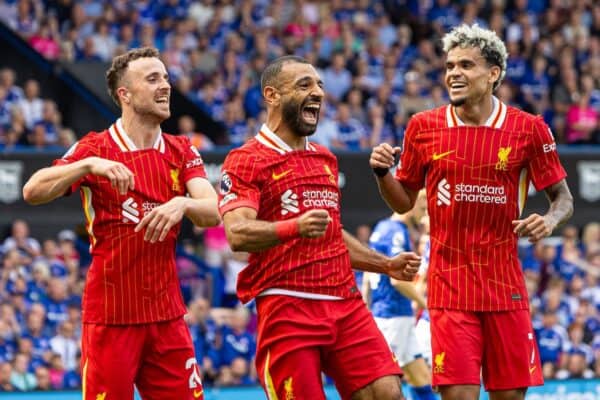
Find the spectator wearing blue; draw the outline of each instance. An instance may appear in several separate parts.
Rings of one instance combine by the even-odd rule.
[[[549,309],[545,309],[542,317],[541,326],[537,327],[535,330],[542,366],[544,378],[549,379],[553,378],[556,372],[565,365],[566,361],[565,354],[568,349],[568,339],[566,330],[562,326],[558,324],[557,318],[553,310]]]
[[[250,364],[254,356],[256,348],[256,340],[253,334],[248,331],[249,318],[250,318],[248,309],[240,306],[234,310],[231,319],[230,326],[225,326],[223,330],[223,346],[221,350],[221,365],[231,365],[234,359],[240,357],[244,359]]]
[[[188,313],[186,316],[186,322],[189,326],[196,357],[200,365],[203,376],[203,383],[213,383],[218,374],[218,367],[220,360],[220,350],[223,341],[222,332],[222,328],[213,320],[209,314],[210,310],[210,304],[208,300],[204,298],[197,298],[190,303],[188,307]]]
[[[351,115],[348,105],[344,103],[340,103],[337,108],[336,122],[338,135],[332,142],[332,147],[341,150],[357,151],[367,149],[369,146],[369,139],[363,125]]]
[[[324,83],[326,95],[328,100],[335,104],[341,100],[344,95],[352,86],[352,76],[346,68],[346,60],[344,54],[340,52],[335,52],[331,61],[331,65],[323,70],[321,74]]]
[[[59,325],[68,319],[67,309],[68,305],[68,291],[65,280],[58,278],[51,278],[48,283],[47,298],[44,305],[47,311],[47,322],[52,329],[56,329]]]

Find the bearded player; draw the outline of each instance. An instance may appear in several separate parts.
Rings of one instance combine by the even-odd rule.
[[[180,291],[175,266],[175,243],[184,214],[197,226],[214,226],[220,222],[216,204],[217,196],[206,177],[201,157],[186,138],[161,133],[160,123],[169,117],[170,86],[166,69],[156,49],[143,48],[132,50],[115,58],[107,74],[108,91],[122,110],[122,116],[104,132],[87,134],[52,166],[37,171],[23,188],[24,199],[32,204],[43,204],[79,189],[91,242],[92,263],[87,276],[83,300],[82,359],[83,400],[133,398],[134,383],[143,399],[199,399],[204,396],[189,331],[182,317],[186,311]]]
[[[274,61],[266,67],[261,78],[262,91],[267,107],[267,119],[254,138],[228,155],[223,166],[219,205],[229,242],[233,251],[250,251],[249,265],[238,276],[237,294],[244,303],[256,298],[258,325],[256,364],[260,380],[269,399],[325,399],[321,377],[322,370],[332,378],[343,399],[380,400],[403,399],[398,375],[402,373],[361,298],[351,268],[388,274],[396,279],[409,280],[417,273],[420,258],[412,252],[389,258],[370,250],[342,229],[340,218],[340,197],[337,159],[326,148],[310,142],[307,137],[315,132],[324,95],[322,82],[314,67],[301,57],[285,56]]]
[[[524,399],[527,387],[543,384],[541,366],[530,319],[528,298],[517,253],[517,237],[529,237],[530,242],[537,242],[569,218],[573,211],[572,199],[550,130],[542,119],[506,105],[492,95],[505,74],[507,54],[504,43],[491,31],[475,26],[461,25],[443,37],[443,47],[447,54],[445,80],[451,104],[417,114],[409,120],[399,167],[394,178],[389,170],[399,149],[383,144],[374,148],[370,160],[383,198],[394,211],[402,213],[413,207],[419,189],[426,186],[431,234],[431,252],[428,276],[428,304],[431,320],[433,363],[433,385],[438,387],[444,400],[474,400],[479,398],[481,376],[492,400]],[[534,214],[520,218],[530,181],[537,190],[544,190],[551,204],[545,215]]]

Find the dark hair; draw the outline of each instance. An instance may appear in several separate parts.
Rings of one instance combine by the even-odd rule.
[[[292,55],[287,55],[278,58],[268,64],[265,68],[261,76],[261,92],[264,92],[265,86],[275,86],[276,82],[284,64],[288,63],[292,63],[311,64],[307,60],[301,57]]]
[[[121,105],[118,96],[116,92],[127,69],[130,62],[140,58],[159,58],[159,52],[157,49],[149,47],[133,49],[125,53],[114,58],[110,69],[107,71],[106,76],[107,85],[109,94],[115,103],[120,107]]]

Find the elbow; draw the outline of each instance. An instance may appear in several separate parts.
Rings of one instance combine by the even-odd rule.
[[[33,186],[30,182],[27,182],[24,186],[22,190],[23,197],[24,201],[31,205],[37,205],[42,203],[43,202],[39,199]]]

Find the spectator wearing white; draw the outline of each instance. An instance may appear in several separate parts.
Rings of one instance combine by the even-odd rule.
[[[18,107],[22,110],[23,115],[27,129],[31,130],[33,127],[36,121],[42,119],[43,113],[43,101],[39,96],[40,91],[39,84],[36,80],[30,79],[26,81],[24,88],[24,98],[18,103]]]
[[[110,33],[107,21],[103,19],[101,19],[96,22],[95,27],[95,31],[91,37],[95,51],[95,54],[103,61],[107,61],[111,60],[114,55],[117,44],[116,38]]]
[[[26,221],[18,219],[13,222],[11,230],[11,236],[4,240],[3,246],[4,252],[13,249],[17,249],[20,253],[29,257],[34,258],[41,254],[41,248],[39,242],[34,238],[29,236],[29,227]]]
[[[59,325],[59,326],[57,335],[50,339],[50,346],[52,351],[60,355],[66,370],[73,370],[77,367],[78,359],[77,359],[79,350],[78,341],[75,337],[73,324],[69,321],[65,321]]]

